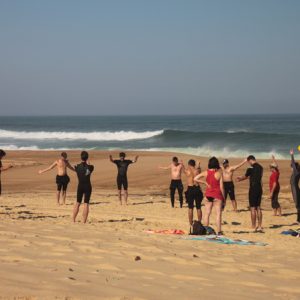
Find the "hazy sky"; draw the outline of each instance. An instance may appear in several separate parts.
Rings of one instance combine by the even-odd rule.
[[[177,0],[119,0],[93,1],[59,0],[55,1],[29,0],[0,0],[0,115],[62,114],[91,115],[113,114],[254,113],[300,113],[300,0],[219,0]]]

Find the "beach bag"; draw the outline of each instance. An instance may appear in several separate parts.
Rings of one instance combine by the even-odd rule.
[[[216,234],[215,230],[211,227],[209,226],[205,226],[206,231],[206,235],[216,235]]]
[[[193,223],[190,229],[190,235],[206,235],[206,231],[205,227],[200,223],[202,222],[197,221],[193,221]]]

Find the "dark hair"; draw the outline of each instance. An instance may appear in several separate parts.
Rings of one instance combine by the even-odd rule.
[[[211,157],[209,160],[208,164],[208,168],[211,169],[216,169],[216,170],[220,169],[220,165],[218,159],[215,157]]]
[[[88,152],[86,151],[82,151],[81,154],[81,160],[86,162],[88,160],[89,156]]]
[[[123,152],[119,153],[119,155],[120,158],[125,158],[126,156],[127,155]]]
[[[247,158],[248,163],[250,160],[256,160],[256,159],[253,155],[249,155]]]
[[[178,163],[178,158],[177,157],[173,157],[172,160],[173,162]]]
[[[228,164],[229,164],[229,160],[228,159],[224,159],[223,164],[223,165]]]
[[[64,159],[67,159],[67,153],[66,152],[62,152],[61,155]]]
[[[4,150],[0,149],[0,158],[4,157],[5,155],[6,157],[6,152]]]
[[[188,161],[188,165],[193,166],[191,167],[195,167],[196,163],[195,160],[191,159]]]

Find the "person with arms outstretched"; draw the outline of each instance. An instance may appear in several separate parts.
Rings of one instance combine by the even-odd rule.
[[[224,191],[223,176],[218,159],[215,156],[209,159],[208,165],[208,169],[195,177],[194,180],[197,182],[202,183],[201,178],[205,178],[207,187],[205,193],[206,198],[207,200],[205,204],[204,225],[209,227],[209,221],[211,213],[213,208],[215,208],[216,214],[216,219],[217,235],[224,235],[221,229],[222,217],[222,209],[224,205]]]
[[[198,221],[201,222],[202,220],[202,214],[201,205],[203,198],[203,194],[199,184],[199,182],[195,182],[194,179],[197,175],[201,172],[200,165],[196,166],[196,161],[192,159],[188,161],[188,165],[187,168],[184,168],[184,172],[187,177],[187,189],[185,193],[186,199],[187,204],[188,202],[188,214],[189,222],[192,227],[193,223],[193,212],[194,206],[196,206],[197,214]],[[200,182],[204,184],[206,183],[204,182]]]
[[[84,200],[83,217],[83,223],[86,223],[88,217],[89,211],[89,204],[92,192],[92,187],[90,177],[91,179],[91,175],[94,170],[94,166],[89,164],[88,160],[89,156],[88,152],[82,150],[81,155],[81,163],[76,166],[75,167],[75,171],[77,175],[78,179],[77,198],[77,200],[74,206],[73,213],[73,222],[75,223],[77,215],[78,215],[80,206],[82,202],[82,200]]]
[[[224,193],[225,201],[227,200],[228,195],[229,195],[232,205],[234,212],[238,212],[237,207],[237,203],[235,193],[235,188],[233,180],[233,176],[235,171],[244,165],[247,161],[246,159],[241,162],[240,164],[232,166],[230,166],[228,158],[223,161],[223,165],[222,169],[223,173]]]
[[[272,162],[270,165],[270,170],[271,172],[269,180],[270,195],[271,203],[272,208],[274,212],[274,216],[281,216],[282,213],[278,198],[279,198],[280,187],[279,178],[280,176],[279,167],[274,155],[272,155]]]
[[[180,206],[182,209],[183,203],[183,192],[184,188],[182,183],[181,176],[182,172],[184,168],[183,164],[179,161],[177,157],[172,157],[172,162],[169,166],[165,167],[159,167],[160,169],[167,170],[171,170],[171,176],[170,191],[171,205],[174,209],[175,203],[175,195],[176,189],[178,190]]]
[[[10,164],[10,165],[4,167],[2,163],[2,159],[6,156],[6,152],[4,150],[0,149],[0,197],[2,193],[1,175],[1,173],[10,169],[13,168],[13,165]]]
[[[293,198],[297,211],[297,222],[300,223],[300,190],[299,186],[300,176],[300,166],[298,162],[295,162],[294,155],[294,151],[293,148],[290,152],[291,157],[291,161],[292,173],[290,181],[292,194]]]
[[[118,170],[117,179],[117,184],[119,199],[121,205],[123,204],[122,197],[122,187],[124,191],[124,204],[127,205],[128,197],[128,180],[127,175],[128,167],[129,165],[137,162],[139,156],[136,156],[134,160],[130,160],[126,159],[126,155],[123,151],[119,154],[119,158],[118,160],[114,160],[111,154],[109,157],[110,161],[116,165]]]
[[[66,201],[67,189],[69,182],[70,184],[70,179],[67,173],[67,168],[68,168],[73,171],[75,171],[75,170],[70,164],[67,158],[67,154],[66,152],[62,152],[60,158],[47,168],[39,171],[39,174],[42,174],[55,168],[56,166],[57,170],[57,174],[56,178],[57,190],[56,197],[57,195],[57,204],[60,205],[60,197],[62,196],[63,203],[64,205]]]
[[[263,191],[262,186],[263,167],[258,163],[253,155],[249,155],[247,159],[250,166],[247,170],[244,176],[237,177],[237,181],[240,182],[244,180],[249,179],[250,180],[249,185],[249,203],[251,215],[252,230],[253,228],[257,232],[263,232],[262,223],[262,217],[261,203]]]

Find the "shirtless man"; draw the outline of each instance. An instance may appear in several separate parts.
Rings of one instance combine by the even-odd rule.
[[[202,218],[202,214],[201,205],[203,198],[203,194],[201,189],[198,183],[194,181],[194,179],[197,175],[201,173],[200,164],[196,167],[196,163],[195,160],[191,159],[188,163],[188,167],[183,169],[187,177],[187,190],[185,193],[186,198],[188,205],[188,216],[190,225],[192,226],[193,222],[193,216],[194,202],[196,206],[198,221],[201,222]],[[200,182],[203,183],[205,182]]]
[[[57,167],[57,174],[56,178],[57,190],[57,204],[60,205],[60,201],[61,191],[62,193],[63,204],[65,204],[67,187],[70,181],[70,179],[67,173],[67,168],[68,168],[73,171],[75,171],[76,170],[72,167],[67,159],[67,154],[66,152],[62,152],[60,158],[47,168],[38,172],[40,174],[51,170],[56,167]]]
[[[235,196],[235,189],[233,181],[233,175],[236,170],[244,165],[247,161],[247,159],[243,160],[240,164],[234,166],[230,166],[229,163],[228,159],[223,160],[223,168],[222,166],[223,176],[225,203],[229,194],[232,205],[234,212],[238,212],[237,208],[237,204]]]
[[[2,164],[2,159],[6,156],[6,152],[4,150],[0,149],[0,197],[2,192],[1,177],[1,172],[7,171],[8,170],[14,166],[10,165],[9,165],[5,167]]]
[[[181,175],[184,168],[182,162],[179,163],[178,159],[177,157],[173,157],[172,162],[169,166],[165,167],[159,167],[160,169],[167,170],[171,170],[171,177],[170,192],[171,204],[174,209],[175,197],[176,188],[178,190],[180,206],[182,209],[183,203],[183,186],[181,178]]]

